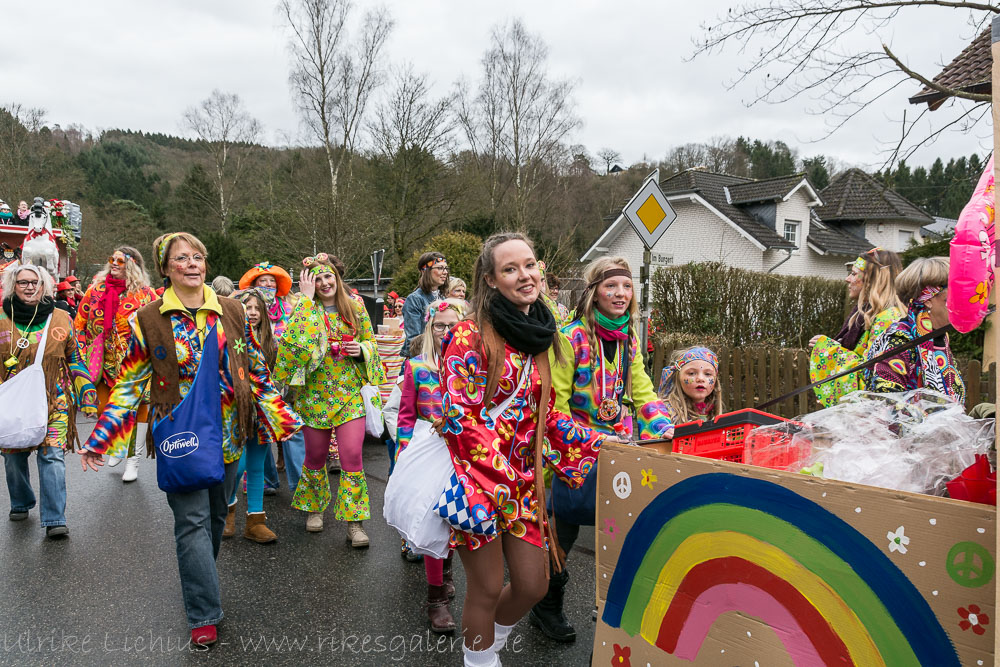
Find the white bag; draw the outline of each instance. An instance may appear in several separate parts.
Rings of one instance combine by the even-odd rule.
[[[365,408],[365,420],[366,432],[372,436],[378,438],[383,435],[384,427],[381,398],[378,387],[368,384],[361,387],[361,395]]]
[[[398,443],[398,418],[401,395],[401,390],[398,384],[393,386],[389,397],[382,411],[383,418],[390,437]]]
[[[42,364],[51,316],[46,321],[33,364],[0,385],[0,405],[8,406],[8,409],[0,411],[0,447],[11,449],[23,449],[37,446],[43,443],[47,433],[49,409]],[[17,406],[16,410],[9,407]]]
[[[445,559],[449,553],[450,525],[433,509],[442,491],[455,470],[447,444],[443,438],[432,429],[432,424],[425,420],[417,420],[409,443],[398,458],[385,490],[383,515],[387,523],[397,529],[408,542],[413,553]]]

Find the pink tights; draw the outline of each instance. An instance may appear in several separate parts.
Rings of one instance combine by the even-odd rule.
[[[335,427],[338,448],[342,469],[347,472],[359,472],[363,470],[362,449],[365,433],[365,418],[358,418]],[[325,468],[331,437],[331,428],[322,429],[305,426],[303,430],[305,445],[305,467],[311,470],[319,470]]]

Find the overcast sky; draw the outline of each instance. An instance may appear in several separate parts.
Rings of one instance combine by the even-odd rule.
[[[397,23],[387,48],[390,63],[411,62],[418,72],[426,72],[443,94],[462,76],[475,80],[492,25],[518,16],[549,45],[551,74],[576,80],[577,111],[584,124],[572,139],[594,152],[605,146],[620,150],[626,162],[662,158],[671,146],[725,135],[784,140],[806,156],[824,152],[847,164],[880,165],[879,141],[889,141],[899,130],[893,119],[918,110],[906,101],[920,86],[903,85],[830,139],[810,144],[824,135],[825,119],[807,113],[810,100],[747,108],[742,102],[753,95],[752,86],[726,90],[741,57],[734,49],[688,62],[702,23],[712,21],[732,4],[718,0],[574,1],[509,0],[491,3],[450,0],[391,0],[386,3]],[[0,13],[6,36],[0,55],[1,101],[46,108],[49,123],[82,125],[90,129],[126,128],[182,134],[179,120],[184,109],[206,97],[215,88],[241,95],[249,111],[264,123],[269,144],[303,140],[302,128],[288,93],[287,37],[272,0],[93,0],[89,2],[38,0],[31,2],[3,2]],[[962,11],[934,9],[898,21],[878,35],[913,68],[933,76],[975,36]],[[992,148],[988,126],[969,136],[953,131],[915,157],[915,163]]]

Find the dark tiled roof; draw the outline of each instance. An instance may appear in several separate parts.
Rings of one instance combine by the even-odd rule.
[[[870,242],[837,228],[836,224],[825,224],[817,219],[816,216],[811,216],[810,230],[806,241],[827,253],[855,257],[874,247]]]
[[[992,66],[991,43],[991,29],[987,28],[938,74],[931,80],[937,85],[965,92],[991,93],[991,72]],[[925,88],[908,100],[914,104],[927,103],[934,110],[949,96],[938,91]]]
[[[729,187],[730,199],[733,204],[745,204],[757,202],[767,202],[780,200],[787,195],[807,177],[802,173],[786,176],[733,185]]]
[[[756,185],[752,179],[691,169],[675,175],[661,182],[661,189],[666,196],[691,192],[697,193],[744,231],[767,249],[778,248],[795,248],[794,244],[787,241],[773,229],[763,225],[742,209],[728,202],[724,188],[747,184]]]
[[[852,168],[837,176],[820,194],[825,205],[814,209],[820,218],[827,223],[842,220],[860,221],[878,219],[906,220],[922,225],[933,223],[933,218],[921,209],[859,169]]]

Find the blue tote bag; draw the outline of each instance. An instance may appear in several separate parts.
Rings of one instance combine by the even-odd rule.
[[[204,340],[201,358],[195,379],[188,393],[166,418],[161,419],[152,426],[156,454],[158,487],[168,493],[186,493],[211,487],[223,482],[225,476],[221,396],[219,381],[219,351],[217,327],[213,326]]]

